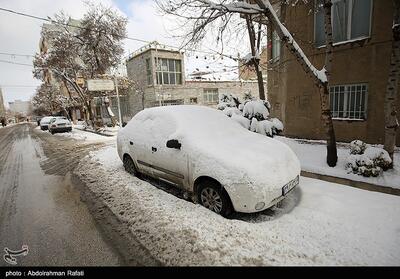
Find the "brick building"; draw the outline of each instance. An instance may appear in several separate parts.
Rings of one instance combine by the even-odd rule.
[[[346,142],[356,139],[360,139],[370,143],[384,143],[384,99],[389,71],[392,41],[393,5],[391,0],[338,0],[332,1],[333,35],[334,41],[332,70],[330,85],[330,102],[336,136],[337,140]],[[304,72],[292,54],[280,43],[279,39],[273,30],[269,27],[270,35],[268,58],[268,93],[272,108],[272,113],[284,122],[286,136],[315,139],[323,139],[325,136],[321,120],[320,101],[319,94],[313,82]],[[325,53],[324,18],[322,11],[318,9],[316,1],[310,1],[306,4],[299,2],[296,6],[281,4],[285,1],[272,1],[281,20],[292,34],[312,63],[320,69],[324,66]],[[397,133],[397,144],[400,145],[400,129]],[[397,107],[400,107],[400,96],[397,96]]]

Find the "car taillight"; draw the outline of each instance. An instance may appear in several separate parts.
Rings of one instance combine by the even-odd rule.
[[[53,124],[53,125],[50,126],[53,127],[53,128],[57,126],[58,125]]]

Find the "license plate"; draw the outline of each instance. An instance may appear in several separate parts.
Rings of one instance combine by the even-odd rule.
[[[58,124],[58,126],[65,126],[67,124],[63,123],[59,123],[61,124]]]
[[[299,176],[296,177],[296,178],[292,180],[288,183],[282,187],[282,194],[283,196],[287,194],[289,192],[295,187],[299,184]]]

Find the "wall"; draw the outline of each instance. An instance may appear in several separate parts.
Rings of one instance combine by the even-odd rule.
[[[363,121],[352,121],[334,120],[334,126],[337,140],[346,142],[356,139],[360,139],[370,143],[382,143],[384,139],[384,98],[389,70],[391,48],[392,0],[373,0],[371,37],[361,41],[334,46],[332,73],[330,85],[361,83],[369,83],[367,110],[367,119]],[[319,94],[312,81],[304,72],[292,55],[282,47],[280,60],[269,66],[273,69],[268,72],[268,91],[273,109],[272,114],[282,118],[285,125],[285,135],[303,138],[320,139],[325,138],[321,120],[320,99]],[[313,44],[314,36],[314,18],[313,13],[309,13],[310,6],[300,4],[295,7],[286,5],[281,11],[286,25],[313,64],[320,68],[324,65],[324,48],[316,49]],[[400,130],[397,135],[397,144],[400,144]],[[400,99],[398,95],[398,107],[400,104]]]

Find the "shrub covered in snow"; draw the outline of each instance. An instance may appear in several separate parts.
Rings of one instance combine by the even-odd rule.
[[[248,101],[252,101],[256,99],[252,96],[251,92],[246,92],[248,93],[245,93],[243,97],[244,103],[244,104],[248,102]]]
[[[363,141],[359,140],[355,140],[350,143],[350,153],[353,154],[363,154],[367,146]]]
[[[220,110],[224,110],[228,107],[233,107],[237,108],[238,107],[240,103],[237,97],[235,97],[230,94],[221,94],[220,96],[219,103],[217,107]]]
[[[249,93],[246,93],[244,97],[244,103],[239,103],[239,100],[230,94],[229,95],[225,94],[221,95],[220,102],[218,105],[218,109],[222,110],[228,117],[237,122],[245,128],[258,133],[271,137],[282,132],[284,128],[282,122],[276,118],[269,118],[271,107],[269,101],[259,100],[254,100],[253,96]]]
[[[268,101],[258,100],[254,101],[250,101],[245,104],[243,110],[243,114],[245,118],[251,119],[255,118],[259,121],[265,120],[269,118],[268,117],[270,112],[270,105]]]
[[[357,140],[350,143],[350,155],[347,159],[346,168],[356,174],[362,175],[368,177],[372,176],[376,177],[383,171],[387,170],[391,165],[392,161],[388,153],[384,149],[375,147],[371,147],[359,140]]]

